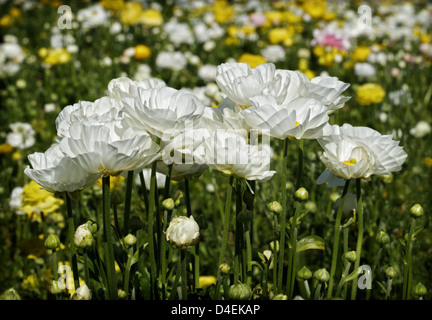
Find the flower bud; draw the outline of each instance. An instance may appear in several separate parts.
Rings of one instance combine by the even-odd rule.
[[[297,190],[296,191],[294,195],[297,200],[304,201],[308,199],[309,195],[307,190],[303,187],[302,187]]]
[[[57,280],[52,280],[50,288],[50,293],[53,294],[58,294],[62,292],[63,292],[64,289],[63,284],[62,284]]]
[[[298,271],[297,276],[298,278],[303,280],[307,280],[311,278],[312,276],[312,272],[305,266],[304,266]]]
[[[239,282],[236,284],[234,284],[229,287],[228,293],[229,299],[236,300],[247,300],[251,297],[252,291],[250,286],[249,285]]]
[[[172,198],[169,198],[165,199],[162,203],[163,207],[167,210],[172,211],[174,209],[175,205],[174,200]]]
[[[80,248],[84,248],[92,246],[94,239],[92,234],[89,229],[87,224],[81,224],[77,229],[74,235],[74,242],[76,246]]]
[[[390,238],[389,236],[386,232],[382,231],[381,231],[377,234],[376,238],[377,242],[381,245],[384,245],[389,243],[390,242]]]
[[[128,295],[127,294],[124,290],[119,289],[118,291],[118,295],[119,299],[126,299]]]
[[[327,282],[330,278],[330,274],[329,273],[325,268],[321,268],[321,269],[316,270],[314,274],[314,278],[318,280],[319,281],[323,282]]]
[[[271,299],[274,300],[288,300],[288,297],[286,295],[282,294],[278,294],[276,295]]]
[[[85,284],[76,289],[76,290],[72,298],[74,300],[91,300],[92,296],[92,294],[90,290],[86,284]]]
[[[96,222],[90,220],[89,219],[86,223],[90,232],[93,234],[95,234],[98,230],[98,226]]]
[[[60,245],[60,241],[57,235],[55,234],[49,234],[46,239],[44,243],[45,248],[52,250],[53,250],[57,249]]]
[[[357,260],[357,255],[355,251],[348,251],[350,252],[346,252],[345,255],[344,255],[347,260],[351,262],[355,262],[356,258]]]
[[[223,263],[219,266],[219,270],[220,269],[222,273],[227,274],[229,273],[231,269],[229,265],[225,263]]]
[[[273,213],[278,214],[280,214],[282,211],[282,207],[280,203],[276,201],[274,201],[267,204],[268,209]]]
[[[390,278],[395,278],[397,276],[397,272],[393,267],[389,266],[385,271],[386,275]]]
[[[3,292],[0,296],[0,300],[21,300],[21,298],[17,291],[13,288],[10,288]]]
[[[123,239],[123,243],[127,246],[133,246],[136,242],[137,241],[136,237],[132,234],[130,234],[126,235]]]
[[[414,287],[413,291],[414,295],[419,296],[423,296],[427,294],[427,290],[425,286],[421,283],[420,282]]]
[[[415,204],[415,205],[411,207],[410,212],[413,217],[417,218],[422,216],[424,212],[422,206],[419,204]]]
[[[184,216],[180,216],[172,219],[166,231],[166,240],[173,245],[181,249],[186,249],[190,246],[194,245],[198,242],[200,234],[199,231],[199,226],[194,219],[193,216],[188,217]]]

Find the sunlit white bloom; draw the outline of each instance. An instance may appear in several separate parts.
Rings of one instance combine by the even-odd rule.
[[[149,65],[147,64],[139,64],[133,77],[134,80],[136,81],[140,81],[145,80],[151,78],[151,69]]]
[[[125,77],[120,77],[111,80],[108,85],[108,95],[120,101],[122,97],[138,97],[138,88],[149,89],[158,88],[166,86],[165,82],[163,80],[156,78],[149,78],[144,80],[138,81]]]
[[[159,146],[152,140],[151,136],[144,132],[138,134],[128,127],[122,127],[120,121],[113,121],[105,124],[95,125],[90,125],[78,122],[73,123],[70,128],[68,137],[61,139],[59,144],[60,148],[67,156],[73,158],[86,172],[95,173],[100,172],[107,174],[115,175],[125,171],[129,171],[140,170],[147,166],[160,157],[159,150]]]
[[[164,25],[164,28],[170,42],[174,44],[176,46],[178,46],[182,44],[189,44],[189,45],[194,43],[194,39],[192,31],[187,23],[181,23],[173,19],[172,19]]]
[[[315,99],[319,101],[328,108],[330,112],[334,111],[343,107],[346,101],[347,101],[351,98],[347,96],[341,96],[341,93],[347,89],[350,85],[339,80],[335,77],[327,76],[318,76],[313,78],[309,81],[302,88],[301,96]]]
[[[376,74],[376,67],[373,65],[369,63],[365,62],[363,63],[359,62],[355,64],[354,68],[354,72],[356,76],[365,78],[374,77]]]
[[[59,144],[54,144],[43,153],[37,152],[29,155],[28,158],[31,166],[27,166],[24,171],[26,175],[51,193],[73,192],[84,188],[96,182],[96,180],[101,177],[101,173],[92,173],[84,170],[72,159],[64,154],[60,149]]]
[[[132,128],[137,132],[148,132],[153,135],[162,139],[166,139],[170,136],[170,132],[182,132],[186,126],[193,126],[199,121],[204,109],[203,103],[194,95],[186,91],[180,90],[164,86],[166,87],[156,88],[149,90],[138,88],[138,94],[136,98],[126,97],[122,97],[124,119],[122,120],[123,126]]]
[[[199,241],[200,233],[200,229],[198,223],[194,220],[193,216],[188,217],[184,216],[173,217],[166,231],[166,239],[169,243],[178,248],[182,249],[186,249],[191,246],[195,245]]]
[[[411,129],[410,130],[410,134],[417,138],[421,138],[427,135],[431,132],[431,127],[429,123],[427,121],[421,120],[416,125],[416,126]]]
[[[266,61],[274,63],[282,60],[285,59],[285,55],[286,55],[285,51],[283,47],[279,45],[270,45],[263,49],[262,49],[261,53],[265,59]]]
[[[318,140],[324,151],[320,158],[330,172],[338,178],[348,180],[361,178],[366,179],[373,175],[387,175],[393,172],[401,170],[402,166],[408,156],[400,145],[398,141],[393,140],[392,135],[383,135],[373,129],[366,127],[354,127],[345,123],[342,127],[336,125],[332,126],[333,134]],[[317,179],[322,183],[331,178],[328,171],[326,171],[327,179]]]
[[[31,125],[28,123],[17,122],[9,125],[11,132],[7,133],[6,138],[6,143],[10,144],[13,147],[21,149],[25,149],[29,148],[35,144],[35,132]]]
[[[225,175],[232,175],[237,178],[249,180],[256,180],[264,182],[270,180],[276,172],[270,170],[271,151],[269,143],[261,143],[263,144],[254,143],[248,144],[247,130],[240,130],[236,133],[225,130],[215,130],[210,132],[210,137],[204,141],[203,148],[200,152],[195,153],[195,157],[199,163],[204,163]]]
[[[245,121],[251,129],[264,129],[269,130],[271,136],[280,139],[292,138],[301,139],[314,139],[319,138],[326,134],[326,130],[329,126],[328,122],[329,118],[327,112],[328,109],[317,100],[305,98],[298,98],[285,105],[278,105],[273,97],[269,96],[258,96],[251,99],[252,103],[251,107],[242,111],[243,116]]]
[[[186,67],[187,63],[187,59],[183,53],[179,51],[175,52],[170,52],[164,51],[159,53],[157,57],[155,62],[157,67],[163,69],[169,69],[174,71],[178,71],[181,70]]]

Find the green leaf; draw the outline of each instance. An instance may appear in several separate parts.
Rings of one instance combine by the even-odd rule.
[[[256,266],[262,271],[264,270],[261,264],[256,261],[251,261],[250,264],[251,266],[255,265]]]
[[[325,248],[324,240],[320,237],[315,235],[311,235],[304,238],[303,238],[297,242],[297,248],[296,253],[301,252],[307,250],[315,249],[320,250],[324,250]]]
[[[145,243],[138,251],[137,249],[133,256],[131,262],[131,266],[136,263],[139,259],[139,256],[142,251],[143,250],[145,249],[148,244],[149,243]]]

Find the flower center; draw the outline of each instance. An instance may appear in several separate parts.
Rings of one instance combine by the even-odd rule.
[[[243,110],[248,108],[251,107],[251,103],[250,105],[239,105],[239,107]]]
[[[352,158],[349,160],[341,161],[345,164],[348,165],[352,165],[356,163],[358,161],[354,158]]]
[[[297,127],[300,123],[297,121],[295,123],[295,127]]]

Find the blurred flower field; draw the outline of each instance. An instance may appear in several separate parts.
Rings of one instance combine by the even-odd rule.
[[[432,4],[425,1],[237,0],[98,1],[0,0],[0,240],[0,299],[47,300],[245,299],[249,300],[320,299],[386,300],[430,299],[432,290],[432,235],[430,209],[432,205]],[[218,156],[225,153],[232,162],[220,164]],[[262,130],[254,144],[254,129]],[[247,162],[235,161],[247,155]]]

